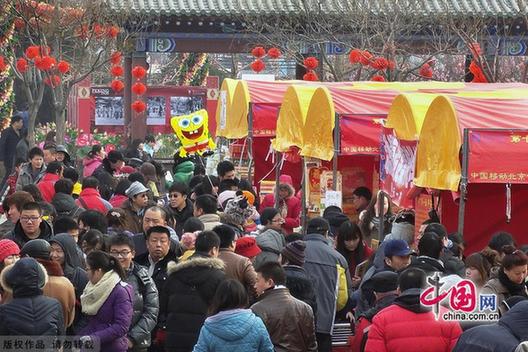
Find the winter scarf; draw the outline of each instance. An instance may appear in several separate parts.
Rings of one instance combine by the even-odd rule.
[[[526,297],[526,287],[524,283],[520,284],[517,284],[511,281],[508,277],[504,272],[503,270],[499,270],[498,277],[499,280],[502,285],[507,289],[511,296],[522,296]]]
[[[101,279],[95,284],[88,282],[83,293],[80,298],[81,300],[82,312],[88,315],[96,315],[100,308],[105,302],[115,287],[121,280],[120,276],[114,271],[112,270],[105,273]]]

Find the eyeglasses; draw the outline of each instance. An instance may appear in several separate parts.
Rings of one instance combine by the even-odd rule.
[[[124,250],[122,251],[110,251],[110,254],[117,257],[123,257],[123,258],[128,256],[132,251],[128,250]]]
[[[181,195],[178,194],[169,194],[169,198],[177,198]]]
[[[41,218],[39,217],[22,217],[19,219],[23,222],[27,222],[25,223],[31,222],[35,222],[39,220]]]

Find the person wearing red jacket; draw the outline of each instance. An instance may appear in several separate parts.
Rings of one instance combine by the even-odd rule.
[[[295,228],[300,226],[301,201],[295,195],[295,190],[293,186],[293,182],[291,176],[287,175],[282,175],[279,179],[279,205],[278,209],[281,216],[283,217],[284,221],[282,228],[287,235],[293,233]],[[269,207],[275,207],[275,198],[274,194],[269,194],[264,197],[264,199],[260,207],[260,211]]]
[[[76,202],[77,205],[87,210],[91,209],[99,212],[104,215],[107,215],[108,210],[112,209],[112,205],[107,201],[101,197],[98,189],[99,185],[99,181],[95,177],[91,176],[84,179],[82,183],[82,190]]]
[[[420,298],[421,288],[425,286],[426,274],[423,270],[416,268],[410,268],[401,273],[398,282],[398,290],[400,294],[393,304],[379,312],[373,319],[368,335],[365,352],[449,352],[454,348],[462,331],[459,323],[455,321],[436,320],[431,308],[420,305]],[[447,309],[440,307],[440,318]]]
[[[57,181],[62,178],[63,168],[62,162],[54,161],[48,164],[44,175],[37,185],[42,195],[43,200],[50,203],[55,195],[55,191],[54,186]]]

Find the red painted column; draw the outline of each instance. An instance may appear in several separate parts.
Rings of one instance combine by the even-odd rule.
[[[137,82],[141,82],[147,85],[147,77],[144,78],[138,81],[133,77],[131,75],[131,70],[136,66],[141,66],[148,70],[148,65],[146,61],[146,56],[137,57],[133,56],[131,62],[131,67],[129,68],[125,64],[125,75],[130,75],[130,84],[128,84],[128,79],[125,83],[127,91],[130,94],[131,100],[127,107],[130,109],[130,117],[129,130],[131,139],[144,139],[147,133],[146,116],[146,110],[141,113],[137,113],[130,108],[130,104],[137,100],[141,100],[146,104],[148,99],[146,99],[148,92],[142,96],[138,96],[131,91],[132,85]]]

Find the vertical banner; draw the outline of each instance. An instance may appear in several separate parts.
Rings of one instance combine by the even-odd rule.
[[[414,177],[417,146],[417,141],[407,141],[399,140],[394,133],[393,129],[383,128],[382,131],[380,169],[380,176],[381,188],[390,195],[393,202],[400,207],[405,208],[412,208],[414,201],[406,196],[412,187],[412,182]]]
[[[470,183],[504,183],[523,184],[528,183],[528,130],[523,131],[501,130],[469,130],[469,152],[468,179]]]

